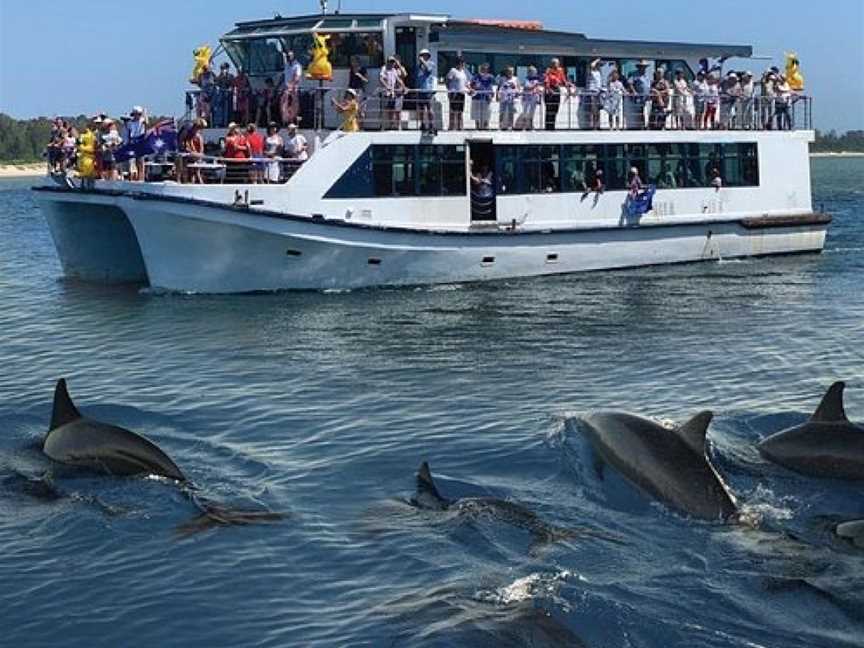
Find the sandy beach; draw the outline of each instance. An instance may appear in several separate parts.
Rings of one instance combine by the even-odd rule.
[[[0,164],[0,178],[32,177],[44,175],[46,167],[44,163],[32,163],[30,164]]]

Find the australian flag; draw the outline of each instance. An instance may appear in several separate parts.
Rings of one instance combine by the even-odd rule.
[[[631,218],[636,218],[645,214],[653,209],[653,198],[656,192],[656,185],[651,184],[644,190],[640,192],[634,197],[629,197],[626,206],[628,214]]]
[[[141,158],[145,156],[162,154],[176,151],[178,147],[178,134],[174,119],[166,119],[157,123],[143,135],[134,139],[118,148],[115,152],[115,160],[124,161],[134,158]]]

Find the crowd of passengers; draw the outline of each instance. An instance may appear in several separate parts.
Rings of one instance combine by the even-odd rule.
[[[134,106],[129,113],[116,120],[103,113],[93,116],[82,133],[69,121],[60,117],[54,119],[50,133],[50,138],[45,151],[49,173],[64,173],[77,167],[80,147],[84,142],[81,135],[86,133],[87,144],[90,149],[96,174],[100,178],[106,180],[115,180],[123,177],[136,181],[144,179],[144,159],[134,159],[118,161],[114,153],[123,145],[144,135],[147,128],[147,114],[142,106]]]
[[[689,80],[689,70],[659,67],[650,73],[651,61],[640,60],[631,74],[624,76],[615,61],[593,60],[588,67],[584,88],[577,88],[556,57],[542,73],[532,65],[521,80],[510,66],[494,75],[488,63],[481,63],[473,73],[460,57],[451,68],[441,75],[430,51],[422,49],[411,74],[399,56],[390,56],[378,75],[378,84],[374,93],[367,92],[371,75],[355,56],[350,59],[348,87],[340,99],[331,99],[335,109],[343,115],[342,131],[360,131],[364,125],[387,130],[400,129],[402,110],[414,110],[423,131],[436,131],[434,107],[439,78],[445,84],[449,106],[448,125],[450,130],[464,130],[467,116],[478,131],[492,128],[493,104],[497,104],[497,127],[502,130],[532,130],[539,120],[547,130],[555,130],[562,104],[579,97],[578,120],[581,128],[642,129],[792,129],[792,107],[799,98],[777,66],[769,68],[757,79],[750,71],[723,73],[724,58],[713,64],[704,58],[694,79]],[[223,63],[217,76],[208,67],[196,81],[200,88],[194,107],[197,116],[216,127],[225,127],[232,122],[267,127],[271,122],[283,127],[301,122],[303,66],[292,50],[283,51],[283,71],[277,78],[267,77],[257,91],[242,68],[233,75],[229,63]],[[381,111],[373,115],[373,106]]]

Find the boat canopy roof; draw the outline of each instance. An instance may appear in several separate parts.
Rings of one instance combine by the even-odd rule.
[[[387,21],[426,23],[431,26],[430,41],[438,44],[438,49],[482,51],[500,50],[504,43],[509,50],[560,55],[661,59],[672,58],[735,57],[748,58],[752,56],[752,47],[740,45],[598,39],[590,38],[582,33],[544,30],[539,22],[527,21],[484,19],[457,19],[443,14],[380,13],[352,13],[348,14],[320,14],[285,17],[278,15],[271,19],[240,22],[221,39],[231,41],[277,37],[317,31],[328,32],[370,32],[384,29]]]

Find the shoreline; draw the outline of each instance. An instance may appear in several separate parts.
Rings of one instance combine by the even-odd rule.
[[[46,174],[46,167],[45,163],[37,163],[11,164],[0,164],[0,178],[15,178],[36,177],[41,176]]]
[[[818,158],[827,158],[840,157],[844,158],[851,157],[864,157],[864,152],[842,151],[837,152],[811,152],[809,157]]]

